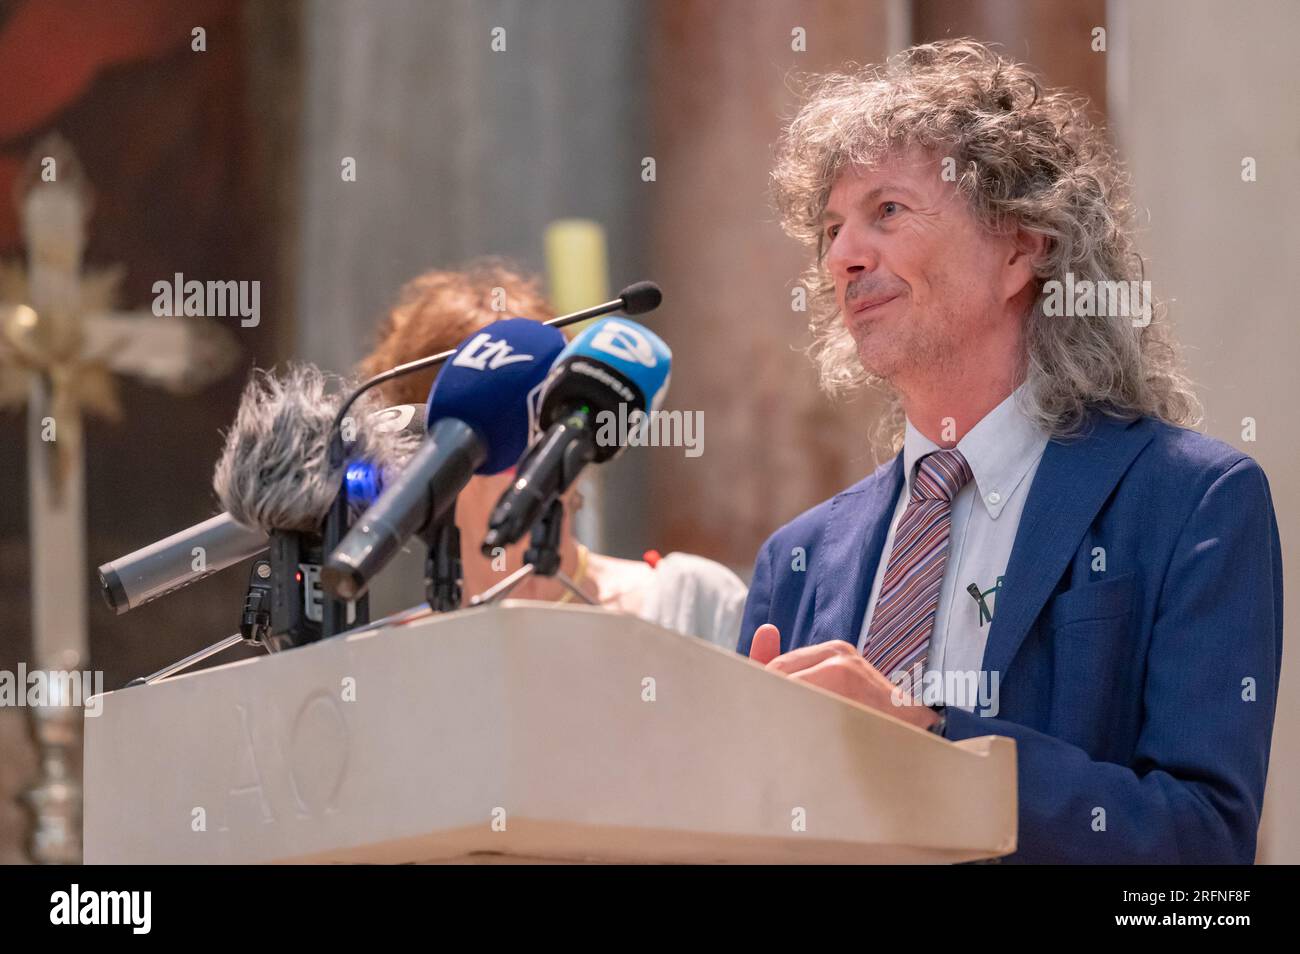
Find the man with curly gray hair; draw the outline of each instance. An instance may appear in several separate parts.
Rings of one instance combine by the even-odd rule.
[[[1043,87],[1027,68],[970,39],[912,47],[882,65],[818,78],[779,142],[773,181],[783,227],[810,249],[811,353],[830,393],[875,384],[891,398],[883,424],[898,454],[867,478],[776,531],[757,558],[739,649],[770,668],[955,740],[997,733],[1017,740],[1020,841],[1010,860],[1033,862],[1251,862],[1254,857],[1280,673],[1282,584],[1279,536],[1267,480],[1253,459],[1192,429],[1200,409],[1134,245],[1126,184],[1112,150],[1080,99]]]

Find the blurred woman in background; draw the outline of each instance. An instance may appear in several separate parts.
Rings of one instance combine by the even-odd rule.
[[[717,562],[689,554],[647,552],[644,560],[628,560],[596,553],[577,540],[571,530],[573,514],[581,505],[581,494],[575,489],[566,497],[566,517],[560,541],[560,569],[598,605],[608,609],[633,614],[670,629],[701,638],[731,651],[736,646],[747,589],[738,576]],[[525,317],[544,322],[556,316],[541,292],[539,281],[500,259],[478,259],[458,270],[432,270],[413,279],[401,289],[396,303],[381,324],[375,348],[360,363],[358,371],[367,377],[420,357],[449,350],[487,324],[506,317]],[[475,477],[457,499],[456,522],[461,529],[465,595],[481,593],[521,566],[528,539],[506,549],[504,560],[485,557],[479,549],[492,507],[514,478],[513,470],[496,475]],[[438,369],[432,369],[396,379],[378,387],[386,404],[425,404]],[[511,597],[565,603],[575,597],[556,579],[530,575],[512,591]]]

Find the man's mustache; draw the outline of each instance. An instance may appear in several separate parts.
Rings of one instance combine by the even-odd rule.
[[[886,280],[873,279],[855,281],[846,286],[845,297],[845,310],[850,310],[862,304],[875,304],[896,296],[906,289],[904,284]]]

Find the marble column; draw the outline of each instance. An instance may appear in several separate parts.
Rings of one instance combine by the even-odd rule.
[[[787,519],[869,473],[877,463],[867,440],[880,404],[871,398],[833,405],[818,391],[813,364],[797,351],[808,342],[806,312],[793,310],[791,293],[808,260],[804,250],[781,232],[767,195],[773,145],[796,102],[789,80],[792,71],[819,72],[882,58],[901,38],[897,27],[906,7],[883,2],[752,3],[725,1],[656,4],[651,30],[655,181],[644,185],[653,221],[652,269],[665,285],[664,329],[676,352],[668,408],[704,412],[703,454],[689,459],[680,448],[652,450],[652,495],[657,505],[652,544],[661,550],[682,549],[720,559],[747,575],[760,542]]]

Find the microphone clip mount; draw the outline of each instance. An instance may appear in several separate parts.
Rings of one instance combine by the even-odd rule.
[[[597,605],[595,601],[585,594],[568,575],[560,570],[559,542],[564,518],[563,501],[556,497],[531,529],[530,544],[524,555],[524,565],[494,586],[471,599],[470,604],[474,608],[504,599],[521,583],[531,575],[556,578],[577,599],[588,605]]]

